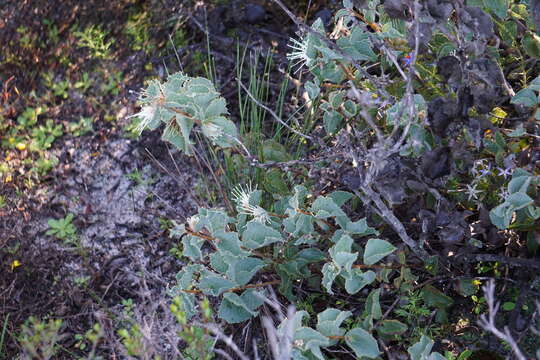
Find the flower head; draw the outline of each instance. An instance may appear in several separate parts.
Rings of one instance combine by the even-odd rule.
[[[505,201],[510,194],[506,187],[502,187],[498,193],[500,200]]]
[[[140,119],[140,121],[135,130],[140,134],[141,134],[143,130],[145,130],[148,125],[153,121],[157,109],[155,105],[151,104],[152,105],[146,105],[142,107],[141,111],[136,114],[132,115],[132,117],[136,117]]]
[[[404,64],[404,65],[409,66],[414,62],[414,56],[409,53],[404,56],[402,60]]]
[[[238,212],[249,216],[253,216],[255,220],[260,222],[264,224],[270,222],[270,217],[267,211],[261,207],[257,205],[252,205],[250,202],[250,196],[257,190],[252,188],[251,184],[249,184],[244,187],[240,185],[232,190],[233,201],[236,203]]]
[[[505,168],[504,169],[499,167],[498,169],[499,173],[498,174],[499,176],[503,176],[505,179],[512,175],[512,173],[513,169],[509,167]]]
[[[291,66],[295,67],[298,66],[297,72],[301,67],[305,65],[307,66],[311,60],[307,52],[308,52],[309,41],[309,37],[305,37],[306,38],[302,41],[291,38],[292,43],[288,45],[293,51],[291,53],[287,54],[287,58],[292,61],[297,61]]]
[[[470,201],[473,199],[478,199],[478,194],[484,191],[476,189],[476,184],[473,183],[473,185],[467,184],[466,187],[467,189],[464,191],[469,195],[468,197],[468,201]]]

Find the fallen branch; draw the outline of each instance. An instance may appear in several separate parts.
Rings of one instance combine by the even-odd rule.
[[[492,280],[483,287],[484,293],[488,307],[488,314],[482,314],[478,323],[483,329],[490,332],[501,340],[509,344],[515,356],[519,360],[526,360],[526,359],[518,345],[512,336],[508,327],[506,325],[502,331],[497,328],[495,318],[499,309],[499,303],[495,301],[495,297],[494,293],[495,287],[495,282]]]

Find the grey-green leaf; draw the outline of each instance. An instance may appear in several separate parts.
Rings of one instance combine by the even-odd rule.
[[[277,242],[283,241],[280,232],[256,220],[253,220],[248,223],[245,231],[242,236],[242,242],[244,247],[251,249],[257,249],[268,245]]]
[[[243,301],[241,297],[234,293],[229,292],[224,294],[223,299],[219,308],[218,315],[219,317],[229,323],[239,323],[247,320],[253,317],[258,315],[258,312],[253,310]]]
[[[228,277],[239,285],[242,286],[248,283],[255,274],[258,271],[266,265],[265,262],[259,259],[251,257],[239,259],[234,262],[230,264],[227,273]]]
[[[201,279],[199,283],[199,288],[207,295],[218,296],[227,290],[234,288],[236,284],[232,281],[209,271],[205,271],[201,273]]]
[[[331,336],[341,336],[345,333],[345,329],[340,328],[343,321],[353,315],[350,311],[343,311],[333,308],[329,308],[322,312],[317,315],[317,331],[328,337]],[[337,344],[337,340],[331,338],[331,345]]]
[[[294,341],[302,341],[302,348],[309,350],[317,358],[321,360],[325,360],[325,358],[321,351],[320,347],[325,347],[330,346],[330,342],[328,338],[314,329],[307,327],[301,327],[295,331],[294,336]]]
[[[536,105],[538,101],[537,102],[537,97],[534,91],[530,89],[526,88],[517,92],[515,96],[511,99],[511,104],[516,104],[523,105],[528,107],[532,107]]]
[[[350,272],[342,274],[345,279],[345,287],[346,291],[350,294],[354,294],[361,290],[364,287],[372,283],[376,279],[376,274],[372,271],[368,271],[364,273],[358,269],[352,269]]]
[[[354,328],[348,332],[345,336],[345,340],[348,346],[355,352],[356,356],[360,358],[365,357],[372,359],[377,357],[380,353],[377,341],[375,339],[371,334],[364,330],[360,328]]]
[[[332,290],[332,285],[336,278],[339,274],[340,270],[334,263],[327,263],[323,265],[322,272],[323,276],[322,283],[323,286],[329,294],[333,295],[334,294]]]
[[[424,335],[422,335],[421,339],[415,344],[408,348],[408,352],[412,360],[427,360],[430,354],[434,343],[431,339]]]
[[[364,253],[363,260],[365,265],[372,265],[391,253],[396,250],[396,247],[384,240],[380,239],[369,239],[366,246]]]
[[[405,324],[397,320],[390,319],[386,319],[382,321],[377,329],[378,334],[389,335],[400,335],[406,332],[408,328],[409,327]]]
[[[515,210],[518,210],[528,206],[529,205],[533,203],[533,199],[523,192],[517,192],[512,194],[507,197],[506,202],[512,205]]]

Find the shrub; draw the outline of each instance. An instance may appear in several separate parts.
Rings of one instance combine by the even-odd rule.
[[[291,16],[303,32],[301,38],[293,40],[289,57],[306,76],[303,85],[310,110],[318,122],[311,133],[304,133],[300,122],[286,122],[263,104],[259,104],[303,145],[303,159],[268,163],[250,154],[234,123],[227,118],[226,103],[209,80],[178,73],[170,76],[163,84],[154,80],[142,94],[139,130],[154,129],[164,122],[165,128],[162,138],[189,155],[193,130],[199,132],[220,149],[233,149],[245,155],[251,165],[284,174],[296,165],[305,168],[303,184],[294,186],[289,194],[265,193],[251,186],[237,187],[232,194],[236,204],[236,215],[217,209],[202,209],[185,224],[177,224],[171,233],[180,238],[187,262],[170,293],[180,298],[189,319],[197,313],[197,294],[218,298],[217,316],[228,323],[239,323],[258,316],[269,286],[277,285],[281,294],[294,304],[299,291],[320,292],[326,306],[324,310],[300,311],[280,325],[294,324],[293,359],[323,359],[337,343],[345,343],[357,357],[375,358],[381,354],[377,340],[400,340],[411,345],[408,350],[412,359],[444,358],[439,353],[431,353],[433,342],[421,334],[408,341],[402,336],[413,333],[409,325],[401,322],[412,309],[426,319],[433,311],[439,324],[445,324],[453,299],[432,285],[416,283],[422,273],[440,274],[439,263],[448,262],[442,255],[454,256],[455,262],[480,248],[491,249],[502,245],[488,236],[500,229],[510,229],[514,236],[530,238],[538,228],[540,208],[535,196],[539,184],[537,164],[527,159],[539,153],[534,148],[538,138],[538,80],[529,76],[537,67],[527,68],[525,57],[504,50],[494,39],[511,46],[521,42],[523,52],[538,58],[534,21],[522,1],[467,1],[467,5],[445,1],[369,1],[357,9],[354,2],[346,0],[334,18],[335,29],[329,36],[320,18],[308,27]],[[382,296],[417,302],[408,308],[391,306],[383,313],[380,300]],[[364,310],[360,315],[354,306],[336,300],[336,296],[358,295]],[[469,218],[481,218],[481,228],[473,228]],[[521,68],[508,73],[502,69],[511,65]],[[534,242],[529,240],[531,253],[537,251]],[[419,258],[424,265],[415,267],[414,258]],[[324,183],[333,190],[321,193]],[[363,203],[363,211],[358,210],[357,201]],[[273,0],[286,11],[281,1]]]

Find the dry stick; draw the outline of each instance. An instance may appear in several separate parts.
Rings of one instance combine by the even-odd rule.
[[[415,72],[414,67],[417,60],[419,49],[419,35],[420,37],[419,28],[419,6],[418,0],[414,1],[414,16],[415,38],[415,46],[413,54],[412,61],[409,66],[408,78],[406,78],[407,84],[406,106],[408,106],[409,112],[409,118],[407,122],[406,126],[400,138],[394,145],[392,148],[392,153],[398,152],[400,148],[404,142],[412,124],[414,116],[414,112],[413,77]],[[398,127],[396,126],[393,131],[390,137],[391,139],[393,136],[395,131]],[[399,70],[401,70],[400,64],[396,64]]]
[[[269,281],[261,283],[247,285],[226,290],[223,292],[235,292],[253,288],[257,288],[274,285],[280,284],[282,282],[279,280],[272,280],[274,281]],[[202,293],[202,290],[197,289],[191,290],[187,289],[183,289],[182,292],[187,293],[194,294],[198,294]]]
[[[362,187],[362,190],[366,193],[367,197],[363,195],[357,190],[352,190],[366,205],[373,201],[380,215],[387,223],[391,225],[394,230],[405,244],[408,245],[411,250],[422,259],[426,259],[429,255],[425,250],[418,245],[418,243],[409,236],[404,226],[383,201],[378,193],[372,190],[370,183]]]
[[[494,293],[495,287],[494,281],[491,281],[484,286],[483,289],[488,307],[488,317],[486,314],[482,314],[478,323],[483,329],[490,332],[498,338],[508,343],[511,347],[514,354],[518,360],[526,360],[526,359],[518,345],[512,336],[507,325],[504,327],[503,332],[496,327],[496,322],[495,318],[499,309],[499,303],[496,302]]]
[[[231,336],[226,336],[219,328],[219,327],[214,324],[198,323],[197,325],[208,330],[213,333],[216,337],[225,343],[229,348],[235,352],[239,359],[244,360],[250,360],[238,347],[233,340]],[[223,355],[223,352],[220,354]]]
[[[362,109],[361,114],[364,119],[368,124],[375,132],[379,143],[384,144],[384,138],[380,129],[379,128],[373,121],[370,114],[364,109]],[[356,99],[361,103],[361,98],[360,93],[356,87],[353,81],[349,81],[349,83],[351,87],[352,92]]]
[[[371,182],[373,175],[373,168],[371,168],[368,175],[365,179],[362,189],[367,196],[362,195],[358,190],[353,190],[356,195],[366,204],[373,202],[379,213],[392,227],[397,233],[403,242],[410,247],[412,251],[422,258],[426,258],[428,256],[427,252],[418,245],[418,243],[409,236],[404,226],[394,214],[387,206],[381,198],[379,194],[374,191],[371,187]],[[404,141],[412,123],[414,102],[411,104],[413,88],[412,84],[413,72],[413,66],[418,54],[419,42],[418,10],[419,6],[418,1],[415,1],[415,47],[413,55],[413,62],[410,66],[408,76],[404,72],[401,68],[391,52],[382,47],[398,69],[401,75],[407,82],[407,90],[406,101],[400,112],[407,106],[409,109],[409,119],[405,128],[400,138],[392,147],[387,156],[389,156],[398,151]],[[389,138],[390,140],[396,131],[397,125]]]
[[[499,262],[507,265],[511,267],[523,267],[535,269],[540,270],[540,261],[532,259],[514,258],[500,255],[490,254],[465,254],[461,255],[457,255],[457,258],[467,262],[475,262],[479,261],[492,262]]]
[[[249,159],[251,161],[251,165],[256,167],[263,168],[277,167],[282,169],[286,169],[292,166],[301,165],[311,165],[316,162],[342,157],[344,153],[339,152],[333,154],[321,156],[316,158],[310,159],[302,159],[294,160],[283,162],[271,161],[260,163],[258,159],[253,157]]]
[[[280,118],[273,110],[266,106],[256,99],[253,95],[245,86],[239,79],[237,79],[238,83],[247,94],[257,105],[265,110],[271,114],[274,119],[291,131],[296,134],[302,137],[311,141],[314,141],[314,138],[310,136],[306,135],[301,132],[296,130],[291,127]]]

